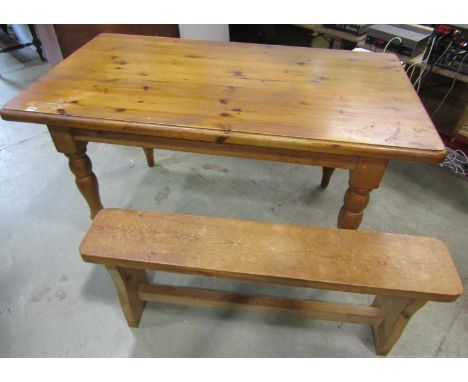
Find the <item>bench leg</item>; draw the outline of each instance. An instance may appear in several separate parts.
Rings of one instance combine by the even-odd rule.
[[[153,149],[149,148],[143,148],[144,152],[146,156],[148,166],[150,167],[154,167],[155,163],[154,158],[154,154]]]
[[[334,168],[327,167],[323,167],[322,170],[322,175],[321,186],[322,188],[326,188],[328,185],[330,181],[332,175],[335,170]]]
[[[146,302],[139,299],[137,295],[137,288],[140,283],[148,283],[146,271],[142,270],[123,268],[122,267],[106,266],[107,269],[116,287],[123,312],[130,327],[138,327],[142,313],[144,309]]]
[[[406,298],[401,298],[381,296],[376,296],[372,304],[372,307],[377,307],[384,310],[384,319],[378,324],[372,326],[376,354],[381,355],[387,355],[397,341],[400,337],[403,331],[413,314],[427,302],[425,301],[408,299]]]

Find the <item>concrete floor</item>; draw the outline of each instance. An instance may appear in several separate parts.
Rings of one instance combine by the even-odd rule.
[[[78,253],[78,246],[90,222],[88,208],[76,188],[65,157],[56,152],[44,126],[0,121],[0,334],[0,357],[7,357],[265,357],[374,357],[371,328],[357,325],[153,304],[147,307],[139,329],[129,329],[122,315],[112,282],[102,267],[84,263]],[[321,170],[315,167],[209,156],[157,150],[157,167],[149,169],[141,149],[90,143],[89,150],[100,185],[103,204],[108,207],[121,207],[334,227],[347,182],[347,171],[337,170],[326,192],[318,188]],[[361,229],[439,237],[448,244],[466,286],[468,279],[467,234],[468,182],[437,166],[414,163],[392,162],[389,167],[380,189],[373,192]],[[455,303],[429,303],[416,314],[390,355],[397,357],[424,356],[468,356],[468,300],[466,295]],[[335,301],[369,303],[371,296],[355,295],[156,273],[153,277],[170,284],[225,288],[232,291],[274,294],[282,296],[327,298]],[[0,58],[0,105],[4,103],[47,70],[48,66],[34,60],[23,63],[4,53]]]

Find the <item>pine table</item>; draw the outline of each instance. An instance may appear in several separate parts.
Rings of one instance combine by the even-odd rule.
[[[395,55],[280,46],[213,42],[141,36],[101,34],[58,65],[3,107],[0,114],[6,120],[46,124],[58,152],[67,156],[78,187],[89,205],[92,218],[102,208],[97,180],[86,152],[87,142],[97,142],[144,147],[149,165],[153,164],[153,148],[304,164],[323,166],[322,186],[326,187],[334,168],[349,169],[349,185],[338,218],[338,227],[352,229],[359,228],[371,190],[378,188],[390,159],[438,163],[445,157],[445,147]]]

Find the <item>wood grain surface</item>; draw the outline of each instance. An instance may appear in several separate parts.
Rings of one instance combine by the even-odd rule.
[[[0,112],[5,119],[67,127],[216,142],[344,154],[438,162],[445,156],[444,146],[395,55],[251,44],[212,42],[142,36],[102,34],[77,51],[7,104]]]
[[[439,239],[382,233],[287,225],[209,217],[181,215],[116,209],[104,209],[97,214],[80,247],[80,253],[85,261],[123,267],[138,268],[275,283],[352,292],[405,297],[424,300],[453,301],[463,292],[463,286],[447,248]]]

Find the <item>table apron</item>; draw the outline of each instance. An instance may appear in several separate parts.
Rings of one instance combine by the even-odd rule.
[[[351,169],[355,169],[360,158],[357,156],[340,155],[316,152],[286,149],[252,146],[189,140],[185,139],[160,137],[104,131],[100,131],[83,129],[70,129],[70,132],[75,140],[86,142],[96,142],[141,147],[207,154],[212,155],[238,157],[252,159],[301,164],[315,165],[325,167]]]

